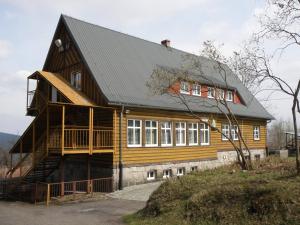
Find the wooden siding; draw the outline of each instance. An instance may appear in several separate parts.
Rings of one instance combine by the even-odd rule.
[[[106,103],[104,98],[99,88],[97,83],[93,77],[85,66],[83,61],[75,45],[72,41],[64,25],[60,23],[54,36],[54,40],[61,39],[63,44],[67,43],[69,47],[62,52],[59,52],[58,48],[56,47],[54,43],[51,43],[47,59],[45,63],[44,70],[49,72],[58,73],[69,82],[71,81],[71,73],[73,72],[80,71],[82,80],[81,85],[81,91],[88,97],[98,105],[105,105]]]
[[[160,113],[159,111],[130,109],[129,114],[124,114],[122,125],[123,164],[126,166],[130,165],[158,163],[170,162],[187,161],[206,159],[216,159],[218,151],[233,150],[233,148],[229,141],[222,141],[221,134],[216,131],[210,131],[210,145],[206,146],[186,146],[158,147],[144,147],[145,140],[144,139],[145,134],[144,127],[144,123],[142,129],[143,137],[142,141],[143,147],[127,147],[127,119],[154,120],[159,121],[171,121],[194,122],[198,122],[197,119],[191,118],[189,114],[161,111]],[[266,122],[260,120],[240,119],[240,125],[246,141],[250,149],[264,149],[266,145]],[[253,125],[260,125],[260,141],[254,141],[253,139]],[[116,147],[114,155],[114,164],[118,164],[119,158],[119,147]],[[216,116],[213,117],[217,122],[217,127],[221,129],[221,123],[227,122]],[[119,123],[119,112],[114,119],[118,131]],[[117,146],[119,143],[119,133],[117,130],[116,135]],[[208,115],[202,114],[203,118],[212,118],[213,115]],[[160,144],[160,129],[158,133],[159,142]],[[174,144],[175,137],[173,137],[173,146]],[[173,131],[174,129],[174,122],[173,124]],[[160,127],[159,123],[158,127]]]

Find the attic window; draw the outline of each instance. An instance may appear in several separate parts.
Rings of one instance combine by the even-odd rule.
[[[229,90],[226,92],[226,100],[229,101],[233,101],[233,92]]]
[[[74,89],[81,90],[81,72],[79,71],[74,71],[76,72],[72,72],[71,75],[71,85],[74,87],[76,88]]]
[[[189,90],[190,90],[189,83],[185,81],[181,81],[180,88],[180,93],[185,94],[189,94],[190,93]]]

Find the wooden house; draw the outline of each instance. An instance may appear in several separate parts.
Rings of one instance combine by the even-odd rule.
[[[8,177],[20,176],[20,180],[27,183],[46,182],[65,182],[77,180],[87,180],[106,177],[111,177],[115,188],[172,176],[179,176],[194,170],[214,167],[234,161],[237,156],[228,140],[193,117],[182,104],[167,95],[150,95],[146,84],[155,68],[162,66],[170,68],[179,68],[186,53],[171,47],[168,40],[158,44],[62,15],[59,21],[42,70],[37,71],[28,77],[27,104],[27,115],[35,117],[32,122],[10,152],[16,162],[9,172]],[[266,124],[272,117],[246,88],[236,76],[232,74],[230,78],[230,88],[223,89],[223,94],[240,123],[242,134],[256,159],[265,157],[266,137]],[[183,81],[178,85],[178,91],[199,102],[210,102],[214,97],[215,89],[204,81],[195,83]],[[196,103],[192,105],[193,111],[205,119],[215,121],[217,127],[227,132],[231,132],[230,128],[220,113],[212,107],[200,107]],[[222,83],[211,61],[201,57],[207,76],[217,82]],[[191,84],[196,87],[191,91]]]

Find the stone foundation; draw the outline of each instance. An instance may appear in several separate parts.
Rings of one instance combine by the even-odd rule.
[[[172,171],[171,176],[177,176],[177,168],[184,168],[184,173],[190,173],[192,168],[193,167],[197,167],[197,170],[202,170],[215,168],[219,166],[226,165],[230,164],[237,161],[237,153],[234,151],[219,151],[217,154],[217,158],[213,159],[196,160],[187,162],[166,163],[162,164],[155,164],[138,166],[124,167],[123,170],[123,186],[129,186],[137,184],[155,181],[163,178],[163,170],[168,170]],[[264,149],[254,149],[250,151],[252,160],[262,159],[266,157],[266,153]],[[119,168],[113,169],[113,174],[115,183],[114,186],[118,188]],[[151,171],[155,171],[155,180],[147,180],[147,172]]]

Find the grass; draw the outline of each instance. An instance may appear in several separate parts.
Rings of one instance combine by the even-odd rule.
[[[263,161],[255,163],[255,170],[251,171],[240,171],[235,165],[194,173],[178,178],[171,179],[162,184],[151,196],[145,208],[134,214],[126,216],[123,221],[130,225],[182,225],[202,225],[225,224],[234,224],[257,225],[262,224],[266,225],[293,224],[300,224],[300,177],[295,175],[295,171],[294,160],[290,159],[269,158]]]

